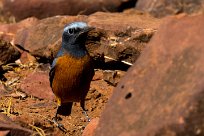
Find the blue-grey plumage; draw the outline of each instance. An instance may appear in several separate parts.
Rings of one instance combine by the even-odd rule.
[[[85,44],[87,37],[87,33],[94,28],[88,26],[85,22],[75,22],[65,26],[62,36],[62,45],[56,57],[53,61],[51,68],[50,75],[50,84],[55,95],[57,99],[58,106],[57,114],[65,114],[63,113],[58,113],[63,110],[62,109],[66,108],[68,113],[64,113],[66,114],[70,114],[71,112],[72,103],[75,102],[79,101],[81,103],[81,107],[85,110],[84,106],[85,98],[88,92],[90,85],[90,83],[94,74],[94,71],[91,59],[86,49]]]
[[[58,52],[56,57],[53,62],[51,68],[55,66],[56,62],[56,59],[64,54],[68,52],[69,53],[76,57],[81,57],[87,54],[87,51],[85,47],[85,43],[87,35],[87,31],[88,32],[93,29],[94,29],[93,27],[89,27],[85,22],[74,22],[65,26],[63,31],[62,40],[62,46]]]

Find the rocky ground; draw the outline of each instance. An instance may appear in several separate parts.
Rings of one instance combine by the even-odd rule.
[[[113,136],[117,135],[126,136],[181,136],[185,135],[194,136],[204,136],[203,105],[203,85],[204,81],[203,60],[203,37],[204,33],[202,28],[204,19],[203,12],[203,0],[190,1],[174,0],[151,0],[147,1],[143,0],[114,0],[110,1],[106,0],[100,1],[95,0],[89,1],[61,0],[45,1],[29,0],[31,1],[23,0],[14,1],[8,0],[0,0],[0,136],[12,135],[38,135],[43,136],[47,135],[92,136]],[[86,98],[86,106],[88,110],[88,114],[92,120],[89,124],[78,103],[75,102],[70,116],[60,116],[60,121],[69,132],[64,133],[51,121],[56,111],[56,105],[55,98],[49,85],[49,76],[50,64],[55,56],[61,45],[61,35],[64,25],[74,21],[83,21],[96,28],[88,34],[88,38],[86,46],[91,56],[94,60],[95,74],[88,94]]]
[[[1,112],[9,117],[18,124],[24,127],[34,131],[36,135],[64,135],[52,122],[52,118],[56,111],[56,104],[54,100],[54,97],[48,85],[48,71],[41,68],[36,62],[32,64],[18,66],[4,74],[6,80],[1,86],[1,101],[0,99],[1,107]],[[90,118],[100,117],[101,113],[104,108],[105,104],[111,95],[114,87],[106,83],[103,79],[103,74],[101,70],[96,70],[95,76],[91,84],[91,87],[88,95],[86,99],[86,107],[88,111]],[[67,135],[81,135],[84,129],[87,124],[87,120],[83,114],[78,102],[73,105],[72,115],[65,117],[62,116],[60,122],[65,125],[65,127],[68,131]],[[25,93],[25,88],[27,92],[28,90],[31,93]],[[44,73],[45,78],[41,77]]]

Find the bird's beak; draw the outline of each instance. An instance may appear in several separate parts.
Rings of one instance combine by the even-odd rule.
[[[80,35],[86,33],[87,33],[92,30],[96,28],[93,27],[87,27],[83,29],[79,34]]]

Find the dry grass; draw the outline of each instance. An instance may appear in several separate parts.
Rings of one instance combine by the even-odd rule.
[[[8,97],[10,98],[7,98],[3,101],[0,103],[1,110],[4,112],[0,112],[7,115],[8,116],[12,115],[11,114],[12,98],[13,97]]]
[[[30,124],[28,125],[31,127],[36,131],[37,131],[37,133],[41,136],[46,136],[44,131],[40,128]]]

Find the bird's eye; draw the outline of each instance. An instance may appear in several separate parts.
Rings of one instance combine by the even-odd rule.
[[[73,34],[74,33],[74,29],[70,28],[69,30],[68,28],[68,32],[69,34]]]
[[[79,28],[75,28],[75,32],[79,32],[81,30]]]

